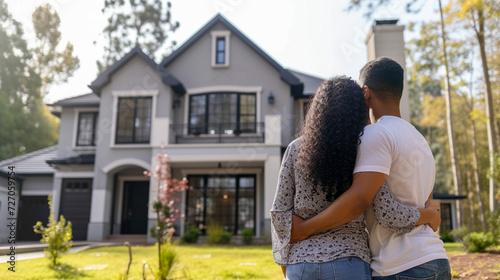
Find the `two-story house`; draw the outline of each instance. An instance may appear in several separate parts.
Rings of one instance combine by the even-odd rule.
[[[157,194],[157,181],[144,177],[143,172],[152,170],[156,166],[155,157],[164,146],[170,158],[172,177],[189,179],[189,189],[179,195],[177,206],[186,217],[177,221],[177,234],[182,234],[187,223],[201,228],[210,223],[217,223],[237,236],[245,228],[252,228],[258,238],[270,234],[270,209],[275,192],[282,155],[286,147],[294,138],[306,113],[307,101],[324,79],[284,68],[222,16],[217,15],[163,61],[159,65],[137,47],[102,73],[90,85],[91,93],[59,101],[51,105],[61,109],[56,113],[61,119],[58,145],[19,157],[0,162],[0,170],[6,171],[7,166],[15,166],[20,176],[18,239],[31,240],[39,239],[32,231],[33,224],[38,220],[46,221],[48,215],[46,195],[52,194],[55,215],[63,215],[73,223],[74,240],[102,241],[117,235],[135,235],[154,243],[148,231],[157,221],[151,205]],[[369,60],[381,56],[391,56],[404,66],[403,26],[398,26],[395,21],[381,21],[374,25],[367,40]],[[408,95],[406,91],[402,105],[403,117],[409,119]],[[2,185],[0,180],[0,199],[2,194]]]

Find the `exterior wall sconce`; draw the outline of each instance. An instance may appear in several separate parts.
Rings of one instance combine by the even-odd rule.
[[[173,105],[174,110],[175,108],[179,108],[181,105],[181,100],[179,99],[175,99],[177,100],[174,100]]]
[[[268,104],[273,105],[275,101],[275,98],[272,92],[273,91],[271,91],[268,97]]]

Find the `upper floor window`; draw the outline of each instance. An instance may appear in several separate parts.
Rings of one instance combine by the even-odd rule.
[[[78,116],[78,122],[77,135],[76,146],[95,146],[96,140],[96,132],[97,126],[98,112],[80,112]]]
[[[229,43],[230,31],[219,30],[211,32],[212,38],[212,67],[225,67],[229,66]]]
[[[223,37],[218,37],[216,40],[216,64],[225,64],[225,38]]]
[[[152,114],[152,97],[120,97],[118,100],[118,104],[117,121],[115,143],[120,144],[150,143],[151,122]]]
[[[227,135],[246,133],[256,133],[256,93],[214,93],[191,95],[189,102],[189,134],[229,134]]]

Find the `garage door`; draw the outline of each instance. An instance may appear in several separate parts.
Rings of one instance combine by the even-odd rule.
[[[60,214],[64,216],[67,221],[71,221],[73,233],[73,240],[87,240],[87,231],[90,218],[91,197],[92,191],[92,179],[63,179],[62,188]]]
[[[34,233],[33,226],[38,222],[36,221],[40,221],[46,226],[50,212],[48,204],[47,196],[21,196],[20,202],[18,219],[17,240],[22,241],[39,241],[42,235]]]

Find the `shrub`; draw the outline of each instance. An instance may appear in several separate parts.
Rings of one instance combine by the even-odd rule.
[[[440,233],[440,239],[444,242],[454,242],[454,239],[450,232],[451,231],[445,231],[447,232]]]
[[[498,239],[496,239],[494,235],[490,232],[484,233],[486,232],[472,232],[464,238],[463,243],[464,247],[467,251],[472,253],[477,252],[484,252],[489,248],[493,246],[497,246],[499,244]]]
[[[247,228],[243,230],[242,231],[241,233],[243,242],[248,245],[252,243],[254,233],[254,229],[252,228]]]
[[[469,231],[470,230],[466,227],[462,227],[455,229],[451,231],[450,230],[450,235],[453,237],[455,242],[463,242],[464,238],[468,235]]]
[[[230,232],[223,230],[223,228],[219,225],[215,224],[211,224],[207,226],[207,231],[208,239],[209,243],[214,244],[228,244],[230,241],[232,235]]]
[[[184,243],[196,243],[201,233],[201,231],[196,227],[192,225],[188,225],[185,232],[181,237],[181,242]]]
[[[48,197],[48,203],[50,210],[50,214],[48,218],[48,223],[46,227],[43,226],[42,222],[38,221],[33,227],[35,233],[43,235],[40,241],[48,244],[48,247],[44,250],[47,257],[50,261],[53,266],[56,266],[60,257],[72,246],[72,226],[71,222],[66,222],[66,220],[61,214],[59,221],[55,220],[53,211],[52,206],[52,197],[50,194]]]
[[[174,266],[179,262],[178,256],[174,246],[170,243],[166,243],[161,245],[160,256],[159,260],[160,264],[159,267],[161,268],[157,272],[157,279],[163,280],[170,279],[172,275],[174,270]]]

